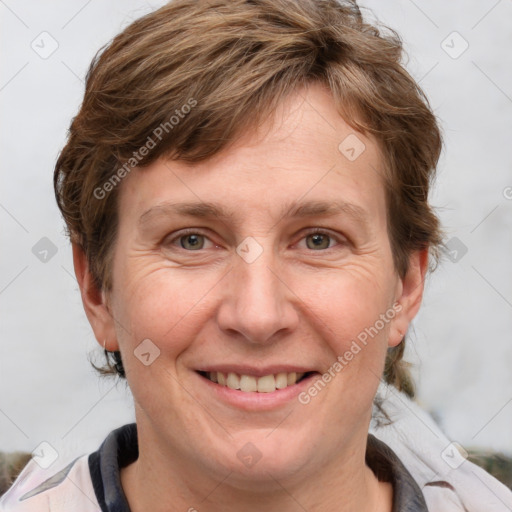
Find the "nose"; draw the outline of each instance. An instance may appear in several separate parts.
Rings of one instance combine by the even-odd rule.
[[[297,327],[299,320],[298,310],[295,306],[297,299],[291,288],[277,268],[271,256],[266,256],[271,250],[263,252],[255,262],[248,263],[241,258],[237,259],[235,266],[228,275],[217,317],[218,324],[221,330],[232,335],[237,335],[252,344],[269,344],[277,340],[278,336],[292,332]]]

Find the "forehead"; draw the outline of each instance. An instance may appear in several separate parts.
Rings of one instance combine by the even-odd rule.
[[[140,222],[145,222],[158,215],[189,214],[198,217],[216,217],[235,222],[250,217],[266,215],[276,219],[291,212],[297,215],[331,214],[335,209],[363,220],[381,216],[385,209],[384,202],[383,159],[376,141],[352,129],[336,111],[333,98],[325,88],[318,84],[293,94],[280,106],[268,123],[245,133],[219,153],[208,160],[192,164],[161,159],[143,169],[137,169],[128,176],[122,184],[120,203],[122,209],[136,211]]]

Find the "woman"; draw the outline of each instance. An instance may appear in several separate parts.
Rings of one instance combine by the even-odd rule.
[[[411,392],[411,383],[401,361],[407,328],[420,307],[425,273],[440,241],[439,222],[428,203],[429,187],[441,149],[440,130],[422,92],[400,64],[401,44],[396,35],[384,35],[364,21],[355,3],[303,0],[213,1],[177,0],[130,25],[95,59],[88,74],[85,97],[55,168],[55,191],[72,240],[75,270],[88,320],[108,359],[106,369],[127,379],[135,399],[136,423],[112,432],[97,452],[76,460],[56,474],[44,475],[29,467],[3,501],[7,510],[210,511],[222,510],[423,511],[428,507],[417,476],[411,474],[391,448],[368,432],[373,404],[382,379],[399,391]]]

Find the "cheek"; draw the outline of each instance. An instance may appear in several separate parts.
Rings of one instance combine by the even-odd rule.
[[[133,351],[142,340],[149,339],[167,356],[176,356],[189,345],[199,331],[207,313],[205,309],[208,302],[208,295],[214,293],[219,280],[205,275],[172,272],[168,269],[157,269],[152,271],[149,265],[143,272],[134,271],[130,273],[132,277],[120,283],[119,289],[124,290],[118,298],[116,311],[119,321],[118,333],[121,349],[126,352]]]
[[[355,334],[354,329],[373,325],[380,315],[385,313],[388,308],[392,306],[393,286],[380,276],[376,275],[367,276],[358,269],[346,268],[337,272],[333,272],[323,280],[314,280],[306,285],[308,289],[303,292],[307,298],[308,307],[312,308],[321,316],[326,316],[330,319],[328,324],[333,324],[345,331]]]
[[[376,275],[370,276],[361,269],[352,268],[333,274],[327,280],[318,280],[314,283],[305,284],[306,287],[301,295],[308,297],[305,310],[310,312],[316,331],[323,333],[321,337],[328,342],[334,363],[337,357],[346,355],[345,359],[350,361],[350,366],[369,365],[378,371],[386,352],[388,335],[391,322],[396,313],[393,307],[393,283]]]

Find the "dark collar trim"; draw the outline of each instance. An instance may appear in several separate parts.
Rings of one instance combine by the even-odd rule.
[[[137,428],[135,422],[119,428],[111,432],[104,441],[97,452],[92,453],[88,460],[93,487],[102,512],[131,512],[121,484],[120,475],[120,468],[124,467],[135,461],[138,456]],[[393,505],[392,512],[428,512],[424,497],[418,485],[391,448],[369,433],[366,454],[366,462],[380,481],[386,481],[391,483],[393,487]]]

